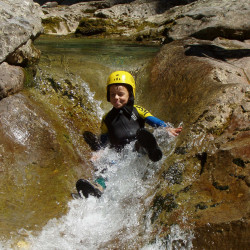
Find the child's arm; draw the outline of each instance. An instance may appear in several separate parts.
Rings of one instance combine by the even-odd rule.
[[[170,127],[169,124],[168,124],[156,117],[155,117],[148,111],[142,107],[137,105],[135,105],[136,108],[140,116],[144,119],[146,123],[153,127],[166,127],[166,131],[172,135],[175,136],[179,135],[182,130],[182,127],[174,128]]]
[[[175,136],[179,135],[182,130],[182,127],[174,128],[171,127],[163,121],[153,116],[149,116],[145,118],[145,122],[150,125],[154,127],[166,127],[167,133],[168,131],[171,135]]]

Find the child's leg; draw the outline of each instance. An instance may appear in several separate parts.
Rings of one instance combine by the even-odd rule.
[[[162,157],[162,152],[158,145],[156,140],[152,133],[143,128],[137,131],[137,138],[139,145],[145,149],[150,159],[151,160],[155,162],[160,160]]]

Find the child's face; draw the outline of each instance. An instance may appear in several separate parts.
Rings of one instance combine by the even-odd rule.
[[[121,108],[127,104],[129,97],[129,93],[126,87],[122,85],[111,85],[110,88],[110,101],[114,108],[115,107],[117,109]]]

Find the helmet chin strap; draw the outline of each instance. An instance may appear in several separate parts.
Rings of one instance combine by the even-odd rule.
[[[133,108],[134,102],[134,98],[133,93],[130,92],[130,94],[127,104],[128,106],[132,106]]]
[[[134,98],[133,93],[131,96],[131,93],[128,101],[126,105],[122,108],[121,109],[125,111],[125,114],[126,112],[128,116],[131,117],[133,109],[134,103]]]

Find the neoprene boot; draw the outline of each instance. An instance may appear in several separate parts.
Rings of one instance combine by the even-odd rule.
[[[149,159],[155,162],[159,161],[162,157],[162,152],[158,145],[156,140],[153,134],[143,128],[142,128],[137,131],[137,139],[141,147],[143,147],[146,151],[149,157]]]
[[[86,199],[87,197],[88,199],[89,195],[97,196],[95,197],[100,198],[102,194],[102,190],[101,192],[102,187],[98,185],[95,185],[90,182],[87,180],[83,179],[79,179],[76,183],[76,188],[78,192],[78,193],[81,197],[81,193]]]

